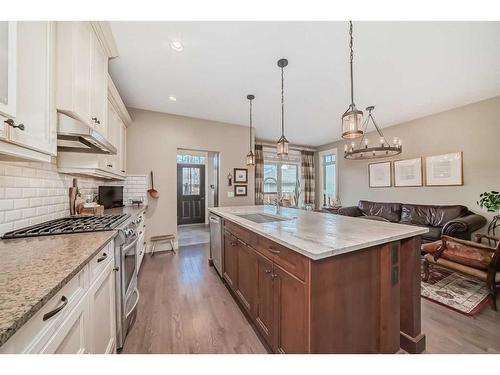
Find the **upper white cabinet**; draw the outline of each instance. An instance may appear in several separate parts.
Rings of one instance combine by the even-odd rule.
[[[102,134],[106,136],[107,132],[107,87],[108,83],[107,79],[108,73],[108,57],[105,53],[95,33],[92,33],[91,66],[90,95],[90,103],[91,125]]]
[[[53,22],[43,21],[38,22],[24,21],[23,22],[9,23],[9,30],[13,30],[11,24],[16,28],[9,35],[15,34],[15,62],[15,79],[0,79],[0,87],[9,82],[7,92],[11,91],[10,86],[14,87],[15,99],[11,100],[12,95],[8,96],[8,110],[0,110],[4,114],[0,118],[1,123],[0,130],[0,153],[8,158],[19,158],[40,161],[50,161],[50,156],[56,154],[56,118],[54,90],[55,68],[55,26]],[[0,62],[0,70],[10,71],[10,68],[5,70]]]
[[[17,27],[16,22],[10,21],[0,21],[0,114],[10,117],[16,117],[16,81],[17,77],[16,73],[17,47]]]
[[[18,74],[17,97],[17,114],[15,122],[18,127],[9,128],[10,136],[10,141],[31,149],[54,155],[56,154],[56,117],[54,92],[55,26],[53,22],[18,22],[18,61],[17,68]]]

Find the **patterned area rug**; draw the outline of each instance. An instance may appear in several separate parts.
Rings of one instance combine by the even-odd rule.
[[[427,299],[452,309],[469,316],[475,315],[488,306],[489,302],[488,290],[484,282],[477,281],[463,276],[459,274],[434,265],[430,265],[430,276],[428,282],[421,281],[421,296]]]

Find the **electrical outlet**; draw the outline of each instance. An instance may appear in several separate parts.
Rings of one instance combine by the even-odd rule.
[[[230,191],[231,192],[227,192],[227,197],[231,198],[234,197],[234,192]]]

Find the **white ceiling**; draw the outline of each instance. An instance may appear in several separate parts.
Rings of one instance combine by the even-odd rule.
[[[243,125],[248,125],[248,110],[247,93],[255,94],[254,121],[257,138],[275,140],[280,135],[280,71],[275,62],[283,56],[290,61],[285,73],[285,133],[291,143],[316,146],[340,139],[340,117],[349,104],[348,22],[138,22],[120,21],[111,23],[121,56],[111,62],[111,74],[127,106]],[[371,104],[376,106],[375,117],[382,128],[495,96],[500,95],[500,22],[354,22],[355,76],[355,101],[360,110]],[[184,46],[184,52],[174,52],[169,45],[171,39],[180,40]],[[168,101],[169,94],[176,96],[177,102]]]

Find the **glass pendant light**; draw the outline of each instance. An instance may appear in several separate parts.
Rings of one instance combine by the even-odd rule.
[[[342,116],[342,138],[346,139],[350,139],[357,138],[363,135],[363,112],[357,109],[354,103],[353,82],[353,38],[352,34],[353,30],[352,21],[349,21],[350,49],[350,77],[351,99],[351,103],[348,108],[346,112]]]
[[[249,125],[250,123],[249,132],[249,148],[250,150],[246,157],[246,165],[248,166],[255,165],[255,156],[252,150],[252,101],[255,97],[254,95],[250,94],[246,96],[249,101],[249,108],[250,106],[249,113]]]
[[[281,132],[281,136],[277,143],[277,155],[280,157],[288,155],[289,151],[289,143],[284,134],[284,69],[288,64],[288,59],[281,59],[276,63],[281,69]]]

